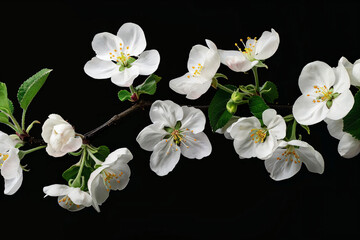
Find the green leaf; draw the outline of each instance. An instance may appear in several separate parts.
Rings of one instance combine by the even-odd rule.
[[[18,91],[17,97],[20,105],[22,109],[26,110],[33,99],[45,82],[48,76],[52,70],[50,69],[42,69],[34,75],[26,80],[20,87]]]
[[[139,95],[142,94],[147,94],[151,95],[155,94],[156,90],[156,86],[157,84],[161,79],[162,78],[154,74],[152,74],[140,85],[136,86],[135,88]]]
[[[220,89],[218,89],[211,102],[208,109],[208,115],[210,123],[210,125],[213,131],[215,131],[220,128],[221,128],[230,120],[233,115],[227,111],[226,105],[231,98],[231,94]],[[226,87],[231,89],[235,91],[237,89],[235,86],[231,85],[225,85]]]
[[[264,85],[260,88],[261,95],[266,102],[270,103],[274,103],[274,102],[279,96],[276,85],[272,82],[270,81],[266,81]]]
[[[352,109],[351,110],[343,119],[344,123],[343,131],[348,133],[358,140],[360,140],[360,91],[358,91],[355,96],[355,102]]]
[[[110,154],[110,150],[107,146],[103,145],[99,147],[98,148],[98,149],[96,153],[94,153],[95,157],[99,160],[101,161],[105,161],[106,157]]]
[[[129,100],[131,99],[131,95],[132,95],[129,91],[125,90],[120,90],[118,93],[118,97],[120,101],[124,101]]]
[[[4,112],[9,113],[7,114],[12,114],[14,109],[13,106],[12,102],[8,99],[7,88],[5,83],[0,82],[0,111],[4,111],[3,112],[0,112],[0,122],[5,123],[9,123],[9,119],[8,117]]]
[[[262,119],[262,115],[263,111],[264,111],[270,107],[265,103],[265,101],[259,96],[252,96],[249,100],[249,105],[250,111],[253,115],[259,119]]]

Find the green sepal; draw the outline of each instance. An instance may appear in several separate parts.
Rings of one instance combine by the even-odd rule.
[[[174,131],[173,128],[169,127],[164,127],[164,130],[169,133],[172,133]]]

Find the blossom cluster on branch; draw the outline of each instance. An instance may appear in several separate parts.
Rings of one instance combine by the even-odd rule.
[[[295,102],[289,115],[282,116],[277,113],[275,101],[279,96],[276,84],[268,80],[260,85],[258,69],[269,68],[265,61],[275,54],[279,46],[280,40],[279,34],[273,29],[263,32],[259,38],[247,38],[246,42],[241,39],[235,50],[221,50],[212,40],[205,39],[206,46],[198,44],[191,48],[187,65],[188,72],[177,78],[169,80],[169,88],[191,100],[197,100],[212,87],[217,89],[208,107],[207,116],[198,108],[191,106],[181,106],[170,100],[159,100],[144,103],[141,94],[154,95],[161,78],[154,74],[160,63],[160,53],[156,50],[146,50],[146,37],[141,27],[133,23],[124,23],[115,36],[107,32],[96,34],[92,42],[92,47],[96,55],[84,65],[84,70],[87,75],[96,79],[110,79],[116,86],[130,88],[119,90],[118,95],[119,101],[130,101],[133,105],[127,110],[115,116],[102,125],[86,134],[76,133],[72,125],[63,119],[59,114],[51,113],[42,125],[41,140],[29,134],[31,129],[41,122],[35,120],[26,126],[26,113],[30,104],[51,73],[51,69],[43,69],[25,81],[18,90],[17,99],[23,112],[20,122],[13,116],[14,108],[12,101],[8,97],[6,83],[0,83],[0,122],[8,126],[14,132],[10,135],[0,131],[0,169],[5,183],[4,194],[13,195],[21,186],[27,167],[20,163],[26,155],[43,148],[52,157],[74,156],[80,159],[61,174],[66,182],[43,187],[44,196],[57,197],[60,206],[70,211],[76,211],[92,206],[98,211],[109,196],[110,190],[123,190],[129,182],[131,173],[128,163],[133,159],[133,154],[125,147],[112,151],[105,145],[93,146],[89,140],[102,129],[110,126],[133,111],[150,106],[149,117],[152,123],[144,128],[137,136],[136,140],[142,149],[152,152],[149,160],[151,169],[159,176],[165,176],[173,170],[182,156],[191,159],[202,159],[211,155],[213,147],[208,137],[204,132],[207,117],[208,117],[212,131],[223,135],[227,139],[233,141],[234,149],[240,159],[249,158],[257,158],[264,161],[264,165],[271,178],[275,180],[284,180],[293,176],[300,170],[303,162],[310,172],[322,174],[325,168],[325,162],[321,154],[305,141],[297,132],[297,126],[303,127],[310,135],[310,126],[325,120],[331,136],[339,140],[338,151],[342,157],[351,158],[360,154],[360,59],[353,64],[342,56],[335,68],[321,61],[310,62],[303,68],[298,81],[301,94]],[[253,71],[254,84],[242,85],[240,81],[235,85],[220,83],[229,79],[223,74],[218,72],[222,64],[237,73]],[[246,105],[251,116],[237,116],[238,108]],[[135,79],[140,75],[148,76],[143,83],[135,85]]]

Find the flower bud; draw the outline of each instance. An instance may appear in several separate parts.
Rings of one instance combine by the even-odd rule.
[[[237,110],[237,104],[231,99],[227,102],[226,107],[226,108],[229,113],[234,114]]]
[[[231,96],[231,100],[235,103],[238,104],[242,101],[243,97],[243,96],[240,92],[236,91],[234,91]]]

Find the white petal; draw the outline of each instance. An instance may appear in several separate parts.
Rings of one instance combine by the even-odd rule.
[[[48,118],[44,123],[42,127],[42,131],[41,135],[45,142],[48,143],[52,134],[54,126],[58,124],[62,124],[67,122],[59,115],[57,114],[50,114],[48,117]]]
[[[166,175],[171,171],[172,171],[178,162],[180,158],[181,150],[180,148],[170,141],[163,140],[157,144],[154,148],[154,150],[150,158],[150,167],[157,175],[162,176]],[[172,146],[170,145],[173,144]]]
[[[61,157],[65,155],[67,153],[65,152],[64,152],[54,149],[49,143],[46,148],[47,149],[45,149],[48,154],[49,155],[53,157]]]
[[[216,130],[215,132],[220,134],[224,134],[224,137],[227,139],[233,140],[233,139],[230,134],[228,130],[229,130],[230,126],[238,120],[239,118],[235,116],[233,116],[223,127]]]
[[[110,153],[106,158],[103,164],[104,165],[112,166],[114,163],[126,164],[131,160],[133,159],[133,156],[129,149],[125,148],[120,148]]]
[[[120,28],[117,33],[118,37],[123,40],[124,48],[129,47],[128,52],[129,52],[131,56],[137,56],[143,52],[145,50],[146,46],[146,42],[145,35],[142,29],[139,25],[132,23],[124,23]]]
[[[152,105],[149,112],[151,121],[154,123],[158,123],[164,125],[162,126],[171,127],[175,127],[176,123],[182,119],[183,117],[183,111],[181,107],[175,103],[169,100],[162,101],[160,100],[156,100]]]
[[[43,192],[47,195],[45,196],[62,196],[67,195],[70,191],[71,190],[69,186],[62,184],[52,184],[54,185],[50,185],[43,188]]]
[[[310,95],[310,97],[306,95],[301,95],[295,102],[293,106],[293,115],[297,122],[303,125],[312,125],[320,122],[325,119],[329,111],[327,107],[325,102],[320,101],[320,102],[315,101],[315,103],[312,101],[314,100]]]
[[[344,66],[340,63],[339,63],[337,67],[333,69],[336,77],[333,86],[335,92],[342,93],[350,89],[350,80],[349,75]]]
[[[277,112],[273,109],[268,109],[264,111],[262,115],[262,119],[264,123],[269,131],[269,133],[275,137],[277,139],[281,139],[285,137],[286,133],[286,124],[284,119],[279,115],[277,115]]]
[[[111,77],[111,82],[118,86],[123,87],[128,87],[133,84],[134,79],[139,75],[139,70],[138,66],[134,65],[136,66],[131,66],[130,68],[124,67],[126,68],[122,71],[114,71]]]
[[[277,50],[280,42],[279,35],[274,29],[271,29],[271,32],[265,31],[262,34],[258,41],[255,45],[256,46],[255,53],[255,58],[259,60],[263,60],[268,58],[272,56]]]
[[[181,129],[186,130],[184,129],[189,129],[189,131],[193,131],[195,134],[203,131],[205,127],[206,122],[206,118],[203,112],[199,109],[192,107],[182,106],[183,113],[183,117],[181,121],[182,124]]]
[[[238,154],[240,158],[247,158],[256,157],[256,150],[254,141],[251,140],[250,135],[246,136],[248,137],[239,138],[235,138],[233,144],[235,150],[237,154]]]
[[[191,90],[187,93],[186,98],[193,100],[197,99],[203,95],[203,94],[207,92],[207,91],[210,87],[212,82],[210,81],[206,81],[200,80],[201,83],[197,83],[193,84]],[[209,80],[208,78],[207,80]]]
[[[92,43],[92,47],[96,54],[96,57],[102,60],[106,60],[110,62],[112,54],[115,54],[114,49],[119,49],[119,44],[120,46],[121,41],[118,37],[112,34],[107,32],[103,32],[95,35],[93,40]]]
[[[214,42],[210,41],[212,40],[205,39],[206,45],[207,43],[208,48],[216,52],[218,50],[217,47]]]
[[[140,54],[139,58],[131,65],[136,66],[139,68],[139,74],[142,75],[149,75],[155,72],[157,69],[159,65],[160,61],[160,56],[158,51],[156,50],[147,50]]]
[[[303,68],[301,73],[299,77],[299,87],[302,93],[304,94],[311,93],[315,92],[314,86],[324,87],[323,86],[325,85],[328,89],[334,84],[335,80],[335,75],[334,71],[330,66],[323,62],[319,61],[315,61],[308,64]]]
[[[347,115],[352,108],[354,104],[354,98],[351,91],[348,89],[340,94],[338,97],[333,100],[332,105],[326,117],[333,120],[337,120],[341,119]]]
[[[246,139],[250,138],[251,129],[256,129],[261,128],[261,125],[259,120],[255,117],[249,117],[247,118],[240,118],[238,121],[233,124],[229,130],[230,134],[233,139]]]
[[[68,197],[75,203],[73,204],[82,205],[88,207],[92,205],[92,199],[90,195],[86,192],[83,191],[79,188],[73,188],[71,187],[69,194],[68,192]]]
[[[344,135],[343,128],[343,119],[335,120],[329,119],[327,118],[323,120],[327,123],[327,128],[329,132],[330,135],[335,138],[339,140],[340,140],[343,135]]]
[[[12,195],[16,192],[18,191],[18,190],[21,186],[23,179],[23,172],[21,168],[18,168],[18,172],[16,177],[9,179],[4,179],[5,184],[4,193],[4,194],[8,195]]]
[[[18,174],[19,169],[21,169],[20,162],[20,160],[18,156],[19,149],[15,148],[11,148],[8,153],[8,158],[4,161],[3,162],[1,169],[1,175],[6,179],[8,179],[15,178]]]
[[[187,142],[181,142],[180,146],[182,155],[186,157],[191,159],[195,158],[197,159],[201,159],[211,154],[212,148],[211,144],[208,138],[205,133],[201,132],[197,133],[198,134],[193,134],[189,131],[184,138]]]
[[[286,149],[280,148],[278,148],[270,158],[265,160],[264,162],[266,170],[270,173],[270,177],[276,181],[283,180],[290,178],[293,176],[300,170],[301,166],[301,162],[296,161],[296,159],[292,157],[292,155],[287,156],[283,153],[286,153]]]
[[[310,145],[307,147],[300,147],[299,149],[295,150],[296,152],[299,156],[301,161],[306,165],[307,169],[311,172],[322,174],[324,171],[324,161],[322,155],[311,146]]]
[[[251,64],[253,63],[247,59],[240,51],[230,50],[231,51],[223,50],[219,50],[219,52],[221,63],[225,64],[227,66],[232,70],[236,72],[245,72],[249,70],[255,65],[259,62],[254,60],[255,64]]]
[[[277,140],[274,136],[270,135],[268,136],[267,136],[264,142],[254,143],[255,149],[256,157],[263,160],[266,159],[267,159],[273,155],[273,153],[277,147],[278,146],[277,141]]]
[[[351,76],[350,80],[352,85],[355,86],[356,86],[360,87],[360,59],[358,60],[354,63]]]
[[[195,47],[194,45],[190,51],[189,56],[189,58],[187,64],[188,71],[193,74],[195,70],[194,69],[199,66],[197,65],[199,64],[204,65],[205,60],[209,51],[210,50],[206,47],[202,45],[195,45]]]
[[[112,167],[111,169],[114,173],[117,176],[111,179],[110,182],[111,186],[111,190],[123,190],[127,185],[129,183],[130,177],[131,172],[129,166],[126,164],[117,164],[116,168]]]
[[[202,78],[207,79],[205,80],[211,82],[218,69],[220,66],[220,57],[217,51],[211,50],[209,50],[206,55],[205,61],[204,61],[202,69],[200,74]]]
[[[356,156],[360,153],[360,141],[351,136],[351,135],[347,133],[346,132],[340,140],[338,147],[338,151],[341,156],[345,158],[352,158]]]
[[[104,180],[101,176],[100,173],[104,170],[105,166],[104,168],[103,166],[98,168],[94,171],[91,174],[88,181],[88,188],[91,196],[92,196],[94,203],[95,206],[100,205],[109,197],[109,192],[106,188],[104,184]],[[98,210],[100,209],[96,207],[94,207]]]
[[[84,67],[84,70],[86,74],[95,79],[103,79],[110,78],[114,72],[118,67],[114,62],[110,61],[102,60],[96,57],[94,57],[86,63]]]
[[[149,151],[153,151],[155,145],[164,139],[165,135],[170,134],[164,130],[164,128],[163,124],[159,123],[154,123],[144,128],[138,135],[136,139],[136,140],[142,149]]]
[[[79,137],[71,137],[68,142],[64,145],[62,146],[61,151],[66,153],[73,152],[77,151],[82,145],[83,142],[81,138]]]

